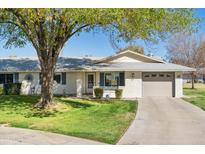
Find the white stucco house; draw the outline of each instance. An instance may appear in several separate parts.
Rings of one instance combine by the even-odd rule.
[[[123,89],[123,98],[139,98],[149,96],[158,96],[183,97],[183,86],[182,73],[186,71],[195,71],[195,69],[179,65],[168,63],[156,58],[147,56],[128,50],[124,51],[105,58],[91,58],[87,57],[81,58],[59,58],[55,75],[54,90],[54,94],[59,95],[76,95],[80,97],[84,94],[93,94],[94,87],[100,87],[104,89],[104,97],[115,97],[115,89],[118,88]],[[0,83],[1,87],[4,83],[15,82],[21,82],[22,84],[21,93],[25,95],[30,94],[40,94],[41,90],[41,79],[39,63],[37,59],[21,58],[5,58],[0,60]]]

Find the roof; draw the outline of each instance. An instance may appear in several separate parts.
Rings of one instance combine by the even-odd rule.
[[[158,58],[147,56],[146,55],[131,51],[132,50],[125,50],[125,51],[117,53],[111,56],[104,58],[103,58],[95,62],[98,63],[102,63],[113,60],[113,59],[117,58],[122,55],[129,53],[135,56],[137,56],[143,58],[147,60],[150,60],[154,62],[161,63],[165,63],[161,58],[160,60],[158,56]]]
[[[153,63],[147,62],[140,62],[135,63],[129,62],[118,63],[120,62],[114,63],[101,63],[107,58],[101,58],[101,60],[98,59],[100,58],[92,57],[60,57],[57,62],[56,67],[56,71],[79,71],[132,71],[162,71],[166,72],[171,71],[196,71],[195,69],[175,64],[167,63],[163,61],[159,60],[140,54],[130,51],[125,51],[120,53],[117,55],[128,52],[135,55],[138,55],[147,59],[151,59]],[[3,72],[27,72],[40,71],[40,67],[39,62],[37,59],[32,58],[3,58],[5,59],[0,59],[0,71]]]
[[[0,71],[4,72],[25,71],[40,71],[40,67],[39,62],[37,59],[23,58],[7,59],[3,58],[5,59],[0,59]],[[91,66],[91,64],[95,62],[95,59],[89,58],[85,57],[87,58],[78,57],[80,58],[60,57],[57,62],[56,66],[57,70],[80,70],[85,68],[86,67]]]
[[[93,70],[94,69],[101,71],[141,71],[145,72],[145,71],[149,72],[154,71],[161,71],[165,72],[178,71],[196,71],[195,69],[188,67],[180,65],[169,63],[113,63],[111,64],[100,64],[93,66]]]
[[[34,71],[40,70],[40,66],[39,65],[38,60],[31,59],[27,58],[11,59],[7,59],[3,58],[5,59],[0,59],[0,71],[27,71],[27,70]]]

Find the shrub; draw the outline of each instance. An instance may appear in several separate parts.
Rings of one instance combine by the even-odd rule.
[[[117,99],[121,99],[122,98],[122,94],[123,90],[121,89],[116,89],[115,91],[115,95]]]
[[[96,98],[101,99],[103,96],[103,89],[101,88],[95,88],[94,90],[95,96]]]
[[[5,84],[4,85],[3,90],[5,95],[20,95],[21,87],[21,83],[7,83]]]
[[[4,94],[3,89],[3,87],[0,87],[0,95],[3,95]]]

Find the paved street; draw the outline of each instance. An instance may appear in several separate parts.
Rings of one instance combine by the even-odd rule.
[[[90,145],[97,144],[104,144],[99,142],[85,139],[74,137],[63,135],[52,133],[45,132],[41,131],[26,129],[17,128],[5,127],[1,127],[0,125],[0,144],[4,144],[5,145],[10,144],[8,145],[15,144],[21,144],[48,145],[54,145],[52,144],[60,145],[64,144],[73,145],[87,145],[92,144]]]

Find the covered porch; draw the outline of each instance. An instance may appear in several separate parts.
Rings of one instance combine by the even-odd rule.
[[[115,98],[115,89],[124,89],[125,83],[125,72],[107,71],[103,72],[88,72],[80,73],[77,75],[76,76],[76,93],[77,97],[82,97],[82,95],[90,95],[94,96],[94,89],[97,88],[102,88],[104,91],[103,97],[108,98]]]

